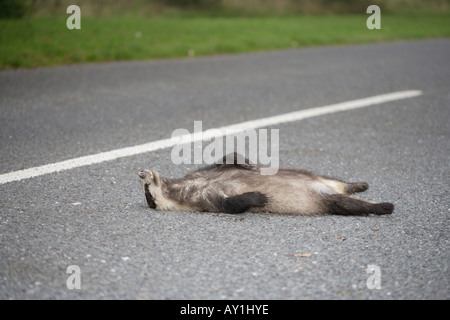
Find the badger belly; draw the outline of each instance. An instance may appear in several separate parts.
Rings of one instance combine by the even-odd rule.
[[[309,179],[293,179],[283,180],[274,178],[269,185],[264,185],[257,189],[260,192],[266,194],[269,200],[268,204],[261,208],[252,208],[250,212],[267,212],[283,214],[289,214],[310,215],[321,214],[323,210],[323,199],[328,195],[337,193],[327,185],[320,181]]]

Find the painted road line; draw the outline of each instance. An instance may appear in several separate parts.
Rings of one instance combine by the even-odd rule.
[[[277,125],[279,124],[297,121],[317,116],[372,106],[392,101],[416,97],[422,95],[422,92],[417,90],[409,90],[379,95],[325,106],[301,110],[255,120],[252,120],[217,128],[209,132],[215,132],[213,136],[204,134],[204,132],[180,136],[175,139],[169,138],[138,145],[76,158],[45,165],[12,172],[0,175],[0,184],[4,184],[40,176],[104,162],[135,155],[172,147],[182,142],[193,142],[202,139],[209,139],[224,136],[226,131],[228,133]]]

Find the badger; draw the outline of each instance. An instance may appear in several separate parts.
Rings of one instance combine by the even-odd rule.
[[[211,212],[237,214],[247,212],[301,215],[305,216],[334,214],[339,215],[366,215],[370,214],[381,215],[392,214],[395,205],[387,202],[381,203],[375,203],[352,197],[348,195],[368,190],[369,185],[365,182],[348,183],[338,179],[317,175],[304,170],[281,168],[273,175],[260,175],[261,166],[250,163],[249,160],[236,153],[225,156],[221,161],[187,174],[184,178],[170,179],[162,176],[154,170],[141,170],[137,173],[141,181],[147,203],[150,208],[158,210],[198,212]]]

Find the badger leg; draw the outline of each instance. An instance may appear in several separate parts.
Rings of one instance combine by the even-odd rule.
[[[358,182],[354,183],[346,183],[344,190],[345,194],[351,195],[350,194],[362,192],[366,191],[369,187],[368,183],[364,182]]]
[[[333,214],[340,215],[362,215],[373,214],[380,215],[391,214],[394,209],[394,205],[390,203],[373,203],[359,199],[352,198],[344,195],[339,194],[335,194],[327,197],[325,201],[328,212]]]
[[[250,163],[249,159],[248,159],[241,155],[236,152],[235,152],[224,156],[221,161],[222,162],[221,164],[217,164],[217,167],[225,168],[230,167],[234,167],[247,170],[257,170],[257,165]]]
[[[233,214],[237,214],[242,213],[248,210],[253,207],[262,207],[266,205],[268,201],[268,199],[266,195],[259,192],[247,192],[249,193],[244,193],[240,195],[224,198],[222,203],[223,209],[225,213]]]
[[[363,192],[367,190],[369,187],[368,183],[364,182],[348,183],[340,180],[322,177],[321,178],[322,182],[330,188],[332,189],[336,192],[340,194],[344,194],[348,195],[359,192]]]

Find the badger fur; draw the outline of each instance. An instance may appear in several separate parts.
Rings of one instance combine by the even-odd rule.
[[[390,203],[374,203],[350,197],[352,193],[367,191],[369,185],[365,182],[347,183],[339,180],[313,174],[307,171],[281,168],[275,175],[261,175],[259,166],[251,164],[246,158],[241,161],[241,156],[235,153],[231,158],[234,162],[227,161],[230,157],[225,156],[220,164],[211,165],[188,174],[184,178],[170,179],[160,176],[157,171],[143,170],[138,172],[149,207],[158,210],[181,211],[218,212],[234,214],[246,212],[261,212],[282,214],[313,215],[335,214],[340,215],[360,215],[375,214],[380,215],[391,214],[394,209],[394,205]]]

